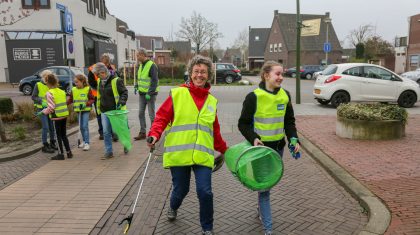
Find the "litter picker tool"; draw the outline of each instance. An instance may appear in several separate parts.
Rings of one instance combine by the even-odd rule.
[[[79,112],[78,119],[79,127],[78,136],[77,143],[77,147],[80,148],[81,142],[81,120],[82,108],[82,104],[80,104],[79,107]]]
[[[122,225],[126,220],[127,222],[127,223],[124,230],[124,234],[128,234],[127,233],[131,225],[132,220],[134,215],[134,213],[142,187],[144,180],[149,164],[151,157],[155,148],[154,145],[150,148],[150,150],[148,158],[146,165],[141,181],[134,204],[132,208],[132,211],[129,216],[123,219],[119,224],[120,225]],[[153,139],[152,137],[148,137],[147,140],[148,143],[152,143]]]

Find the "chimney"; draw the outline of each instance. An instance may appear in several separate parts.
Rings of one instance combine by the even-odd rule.
[[[325,12],[326,18],[330,18],[330,12],[326,12],[326,14]]]
[[[278,10],[274,10],[274,16],[277,16],[278,14]]]

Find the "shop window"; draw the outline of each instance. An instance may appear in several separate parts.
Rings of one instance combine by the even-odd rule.
[[[50,0],[22,0],[22,9],[50,9]]]
[[[419,63],[419,55],[411,55],[410,58],[410,66],[412,66],[417,67]]]

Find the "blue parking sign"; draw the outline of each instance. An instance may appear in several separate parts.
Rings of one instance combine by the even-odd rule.
[[[65,33],[69,34],[73,34],[73,29],[72,14],[70,12],[66,11],[65,12]]]
[[[327,53],[331,51],[331,43],[327,42],[329,43],[324,43],[323,48],[324,52]]]

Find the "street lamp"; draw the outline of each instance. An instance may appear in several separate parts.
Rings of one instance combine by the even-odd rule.
[[[299,0],[296,0],[296,6],[297,4],[296,11],[296,104],[300,104],[301,103],[300,94],[300,42],[301,34],[302,22],[300,16],[300,4]]]
[[[328,35],[329,26],[329,23],[331,23],[331,18],[328,17],[324,19],[324,21],[326,24],[326,44],[330,43],[329,42]],[[325,64],[328,65],[328,50],[325,50]]]

